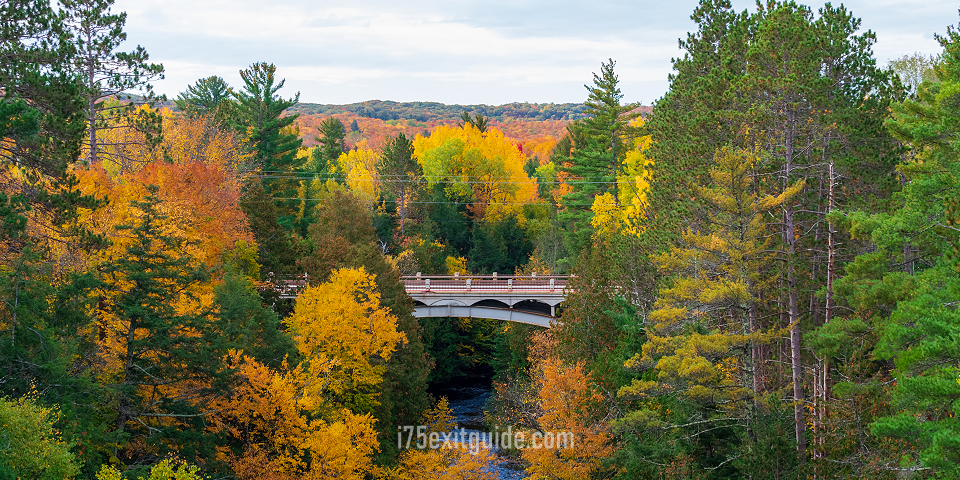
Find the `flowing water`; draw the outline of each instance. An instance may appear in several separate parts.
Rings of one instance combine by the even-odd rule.
[[[469,438],[485,438],[489,432],[484,422],[484,409],[493,389],[488,382],[471,382],[447,386],[433,390],[432,393],[437,397],[446,396],[449,400],[451,409],[458,427],[457,433],[461,441],[467,443]],[[527,478],[522,466],[518,465],[515,461],[505,456],[497,456],[500,460],[497,466],[498,477],[502,480],[518,480]]]

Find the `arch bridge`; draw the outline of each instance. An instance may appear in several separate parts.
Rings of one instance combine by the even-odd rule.
[[[407,293],[414,300],[416,317],[454,317],[483,318],[510,321],[548,327],[557,315],[557,306],[565,300],[565,292],[569,276],[539,276],[535,274],[528,276],[470,275],[423,275],[419,274],[401,277]],[[292,280],[267,281],[281,298],[297,298],[300,292],[309,282],[305,275]]]
[[[551,320],[556,319],[557,307],[564,300],[568,276],[499,276],[495,273],[491,275],[458,275],[449,276],[429,275],[402,276],[407,293],[415,300],[415,317],[463,317],[496,319],[549,327]]]

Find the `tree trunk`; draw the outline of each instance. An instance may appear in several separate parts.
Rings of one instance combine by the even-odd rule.
[[[787,279],[788,301],[788,317],[790,325],[791,367],[793,385],[795,430],[798,452],[804,452],[806,448],[804,407],[803,382],[803,370],[801,358],[801,335],[800,331],[797,289],[797,283],[795,271],[795,259],[794,214],[792,207],[786,206],[784,214],[785,232],[789,238],[787,252]]]
[[[784,204],[782,231],[787,263],[786,280],[788,316],[790,336],[792,381],[793,385],[795,432],[798,453],[806,451],[803,381],[803,373],[801,357],[801,337],[799,321],[799,314],[796,271],[795,263],[796,259],[796,250],[795,213],[794,208],[789,201]],[[784,164],[783,189],[789,188],[795,151],[794,146],[796,139],[796,112],[787,108],[788,116],[784,132],[785,160]]]

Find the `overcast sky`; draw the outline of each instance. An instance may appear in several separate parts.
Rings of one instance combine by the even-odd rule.
[[[550,0],[393,0],[117,0],[114,9],[128,12],[126,50],[139,43],[166,68],[166,79],[155,83],[157,91],[172,97],[199,78],[219,74],[235,87],[241,84],[238,71],[259,60],[274,63],[286,84],[280,95],[291,97],[299,90],[301,102],[343,104],[373,99],[495,105],[513,102],[582,102],[586,96],[585,85],[606,58],[615,58],[625,100],[649,105],[666,92],[672,57],[681,56],[677,40],[696,27],[689,17],[697,3],[693,0]],[[873,50],[880,64],[911,52],[938,53],[941,49],[932,36],[959,20],[956,3],[937,0],[858,0],[844,3],[879,39]],[[733,0],[735,8],[753,7],[753,1]]]

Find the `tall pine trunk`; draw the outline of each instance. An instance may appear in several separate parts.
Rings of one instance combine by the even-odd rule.
[[[788,202],[784,204],[783,217],[783,239],[786,250],[786,286],[788,297],[788,315],[790,338],[792,385],[793,383],[795,432],[798,452],[804,452],[806,447],[803,385],[803,370],[801,358],[801,341],[797,287],[796,269],[795,265],[796,256],[795,212],[792,203]],[[786,129],[784,137],[785,155],[783,186],[784,191],[790,183],[795,152],[794,147],[796,139],[796,113],[791,109],[788,114]]]

